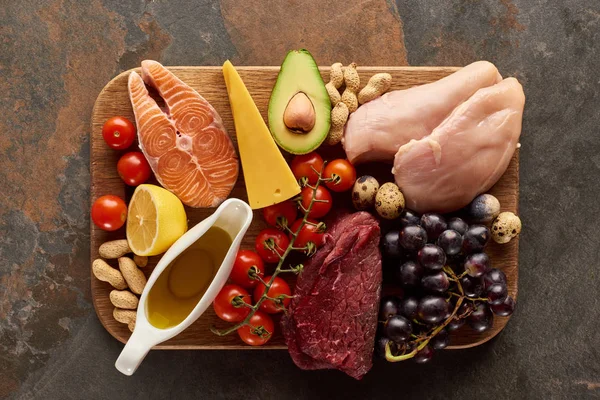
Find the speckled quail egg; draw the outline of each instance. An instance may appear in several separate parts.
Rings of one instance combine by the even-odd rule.
[[[479,223],[488,223],[494,220],[500,213],[500,202],[496,197],[490,194],[481,194],[474,199],[467,207],[469,216],[472,222]]]
[[[521,232],[522,224],[520,218],[511,212],[501,212],[492,224],[491,234],[494,241],[500,244],[504,244],[509,242]]]
[[[378,214],[383,218],[392,220],[399,217],[403,210],[405,205],[405,200],[402,193],[396,184],[392,183],[385,183],[378,189],[375,199],[375,208]]]
[[[366,210],[372,208],[375,203],[375,198],[379,188],[379,183],[373,176],[365,175],[358,178],[355,183],[352,192],[352,200],[354,207],[358,210]]]

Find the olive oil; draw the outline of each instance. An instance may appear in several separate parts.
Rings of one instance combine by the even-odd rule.
[[[157,328],[164,329],[178,325],[189,315],[206,291],[227,253],[232,241],[231,237],[223,229],[213,226],[200,238],[192,245],[175,259],[162,273],[155,282],[148,295],[147,306],[147,315],[149,323]]]

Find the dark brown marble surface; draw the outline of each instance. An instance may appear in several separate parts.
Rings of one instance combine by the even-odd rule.
[[[593,0],[396,0],[335,1],[301,0],[187,0],[123,1],[113,0],[0,1],[0,183],[0,398],[88,399],[103,398],[400,398],[600,398],[600,297],[598,220],[600,188],[599,81],[600,4]],[[527,101],[521,151],[521,216],[525,225],[521,240],[519,307],[505,331],[496,340],[473,350],[440,353],[429,366],[378,363],[362,382],[356,382],[335,371],[305,372],[296,368],[285,351],[197,352],[152,352],[133,378],[122,377],[112,366],[122,346],[102,329],[91,306],[89,283],[89,122],[94,99],[110,78],[150,57],[168,65],[218,65],[228,58],[238,65],[279,65],[287,49],[307,47],[321,64],[355,61],[364,65],[462,65],[483,58],[496,63],[504,75],[518,77],[525,86]]]

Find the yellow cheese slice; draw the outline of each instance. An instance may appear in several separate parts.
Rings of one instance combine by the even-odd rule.
[[[258,109],[241,78],[231,63],[227,60],[223,66],[223,72],[233,116],[245,183],[251,209],[258,209],[282,202],[298,194],[301,190],[292,172],[273,139]]]

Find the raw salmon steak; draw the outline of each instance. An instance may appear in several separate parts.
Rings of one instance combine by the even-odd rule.
[[[142,77],[135,72],[129,74],[128,85],[129,93],[137,125],[139,144],[157,179],[161,185],[175,194],[185,204],[191,207],[216,207],[227,198],[234,186],[237,179],[239,168],[238,158],[230,138],[225,129],[218,113],[204,98],[156,61],[146,60],[142,62]],[[145,84],[155,89],[165,102],[166,108],[164,111],[149,94]]]

